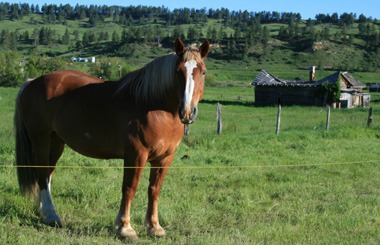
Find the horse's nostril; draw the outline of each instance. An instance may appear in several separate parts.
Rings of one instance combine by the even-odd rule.
[[[198,107],[193,107],[191,112],[190,119],[193,121],[195,121],[196,118],[198,113],[197,108]]]

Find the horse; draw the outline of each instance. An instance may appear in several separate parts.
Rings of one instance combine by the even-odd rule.
[[[101,159],[124,159],[124,169],[120,207],[114,223],[117,236],[124,239],[132,240],[139,239],[130,222],[130,209],[144,168],[147,162],[151,164],[148,191],[148,204],[144,224],[148,235],[154,237],[162,237],[167,234],[158,221],[158,201],[164,178],[174,158],[175,152],[181,141],[185,125],[193,123],[198,113],[197,106],[203,95],[206,70],[204,60],[209,53],[210,43],[205,40],[199,48],[185,46],[178,37],[174,44],[174,52],[155,59],[141,68],[129,73],[117,81],[106,81],[77,71],[57,71],[43,75],[23,85],[17,95],[14,119],[16,140],[16,157],[18,181],[20,189],[24,194],[31,194],[38,198],[41,222],[51,226],[62,227],[62,222],[56,211],[51,194],[51,180],[54,169],[66,145],[84,156]]]

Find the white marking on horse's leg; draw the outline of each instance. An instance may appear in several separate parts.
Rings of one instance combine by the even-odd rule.
[[[137,233],[136,232],[132,227],[130,223],[129,216],[129,214],[126,215],[122,213],[119,210],[119,212],[114,223],[114,224],[116,231],[118,237],[125,238],[129,240],[129,241],[133,241],[138,239]]]
[[[184,97],[184,107],[186,110],[190,110],[190,106],[191,104],[192,98],[194,91],[194,85],[193,70],[196,66],[197,68],[197,62],[194,60],[188,60],[185,64],[187,71],[186,87]]]
[[[157,201],[152,205],[154,205],[153,210],[155,210],[153,214],[152,212],[152,216],[155,217],[152,221],[152,217],[148,217],[148,214],[146,215],[144,223],[145,224],[145,228],[147,232],[148,235],[152,237],[162,237],[166,236],[166,233],[164,228],[159,224],[158,217],[158,201]]]
[[[50,177],[46,179],[47,185],[47,189],[45,189],[41,190],[40,197],[40,215],[43,223],[52,226],[57,226],[61,227],[62,226],[60,218],[56,212],[55,207],[52,200],[50,189]]]

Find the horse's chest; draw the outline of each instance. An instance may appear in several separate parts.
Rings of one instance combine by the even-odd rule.
[[[149,149],[149,158],[153,159],[154,158],[160,158],[168,156],[173,155],[181,141],[183,132],[179,129],[175,127],[169,127],[169,129],[164,127],[160,130],[154,131],[150,131],[145,132],[145,136],[144,139],[146,147]]]
[[[171,155],[173,155],[181,141],[181,137],[170,137],[166,136],[164,137],[156,138],[151,140],[149,143],[149,158],[159,158]]]

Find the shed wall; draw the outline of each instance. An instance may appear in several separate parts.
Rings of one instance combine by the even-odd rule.
[[[316,98],[316,87],[283,87],[279,86],[277,87],[271,86],[255,86],[255,105],[260,106],[264,106],[273,105],[277,104],[280,98],[282,105],[301,105],[316,106],[320,106],[323,104],[321,99]]]

